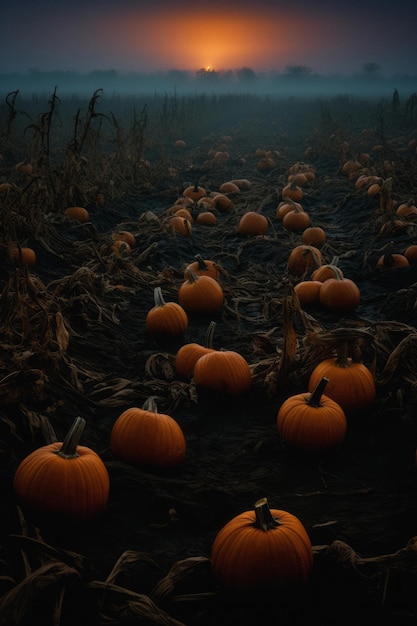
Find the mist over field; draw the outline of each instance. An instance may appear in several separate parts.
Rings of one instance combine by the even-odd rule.
[[[142,73],[120,73],[115,70],[98,70],[87,73],[72,71],[44,71],[32,69],[25,73],[13,73],[0,75],[0,84],[3,95],[16,90],[23,96],[50,93],[56,89],[58,95],[88,95],[100,88],[105,96],[121,96],[176,92],[185,95],[204,93],[269,95],[275,97],[323,97],[341,94],[379,98],[390,97],[396,89],[404,99],[417,91],[417,76],[404,75],[382,76],[376,64],[371,63],[364,66],[363,71],[350,75],[323,75],[314,73],[309,67],[301,65],[289,65],[283,73],[258,73],[247,67],[236,70],[217,71],[203,68],[195,72],[174,69],[166,72]]]

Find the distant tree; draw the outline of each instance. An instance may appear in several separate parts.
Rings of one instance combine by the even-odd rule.
[[[312,73],[312,68],[308,67],[309,66],[303,65],[290,64],[285,67],[285,73],[287,77],[294,78],[304,78],[308,76]]]
[[[237,70],[236,71],[236,75],[239,81],[245,82],[252,81],[256,79],[256,74],[253,69],[250,68],[245,66]]]
[[[208,69],[204,68],[200,68],[196,73],[197,78],[208,79],[216,79],[218,78],[218,74],[215,70],[210,68]]]
[[[374,78],[378,76],[381,68],[380,67],[377,63],[373,62],[368,62],[364,64],[363,63],[362,70],[366,77],[370,78]]]
[[[172,69],[168,71],[167,76],[170,81],[175,82],[181,83],[182,82],[188,81],[190,77],[189,73],[185,70]]]

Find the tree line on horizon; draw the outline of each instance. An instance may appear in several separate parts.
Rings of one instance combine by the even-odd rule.
[[[29,68],[27,72],[0,74],[0,83],[4,91],[23,90],[50,90],[52,85],[59,85],[60,91],[78,91],[91,88],[91,84],[101,88],[121,91],[134,91],[146,88],[150,89],[181,88],[213,90],[228,89],[231,85],[241,89],[257,89],[267,88],[272,90],[290,86],[302,88],[318,86],[324,89],[330,89],[354,85],[371,90],[379,85],[384,87],[387,82],[394,88],[400,84],[413,91],[417,89],[417,76],[399,74],[393,77],[384,77],[378,64],[374,62],[363,63],[361,70],[350,75],[338,74],[327,75],[314,72],[310,66],[302,64],[289,64],[281,71],[257,72],[250,67],[245,66],[237,69],[219,70],[212,68],[201,68],[195,71],[172,69],[165,71],[143,72],[139,71],[121,72],[114,69],[104,70],[95,70],[84,72],[76,70],[43,70],[36,68]]]

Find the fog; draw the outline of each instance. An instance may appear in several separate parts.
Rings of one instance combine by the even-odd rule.
[[[374,98],[391,98],[393,91],[397,90],[404,99],[417,92],[417,76],[404,75],[382,76],[375,64],[368,64],[364,71],[349,75],[325,75],[315,74],[307,66],[288,66],[284,73],[256,73],[250,68],[223,71],[207,70],[203,68],[195,73],[179,70],[146,74],[142,73],[120,73],[114,70],[103,71],[98,70],[87,73],[81,73],[73,71],[58,71],[48,72],[32,69],[25,73],[6,74],[0,75],[1,97],[3,98],[10,92],[17,91],[25,97],[36,94],[46,95],[56,91],[59,96],[70,95],[88,96],[100,88],[105,96],[118,96],[173,93],[181,95],[190,95],[202,93],[268,95],[274,97],[327,97],[341,94]]]

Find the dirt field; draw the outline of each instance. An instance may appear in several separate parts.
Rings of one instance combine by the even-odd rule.
[[[417,519],[416,421],[417,385],[417,263],[399,269],[376,266],[390,242],[398,255],[417,242],[417,214],[399,218],[394,210],[417,194],[416,121],[387,113],[382,133],[378,104],[330,103],[311,112],[309,103],[298,103],[293,117],[290,104],[261,103],[233,124],[229,118],[201,138],[195,128],[183,150],[147,137],[140,160],[129,155],[125,170],[113,155],[97,162],[77,156],[87,171],[59,195],[40,158],[34,173],[23,178],[13,167],[18,160],[12,149],[4,150],[1,178],[15,185],[1,196],[1,334],[0,427],[1,531],[0,624],[27,626],[54,624],[157,624],[197,626],[258,625],[266,621],[287,626],[314,621],[322,625],[375,624],[406,626],[416,623]],[[307,587],[293,594],[240,595],[221,588],[211,574],[210,557],[214,537],[225,523],[264,496],[272,507],[288,511],[300,518],[313,544],[314,569]],[[77,414],[87,420],[82,444],[93,448],[107,465],[111,491],[105,513],[88,523],[76,523],[23,510],[13,493],[13,476],[20,461],[34,449],[55,439],[61,442]],[[279,407],[288,396],[306,390],[312,367],[337,350],[343,339],[375,375],[377,397],[370,409],[347,414],[348,432],[343,444],[324,453],[291,450],[278,435],[276,419]],[[302,232],[285,230],[275,214],[292,164],[310,164],[315,172],[314,180],[303,185],[302,205],[313,225],[322,227],[328,239],[320,247],[324,263],[334,262],[361,290],[361,302],[353,312],[335,314],[318,307],[301,307],[292,289],[303,278],[288,271],[288,254],[301,242]],[[149,396],[156,396],[159,410],[177,419],[188,443],[185,462],[174,471],[130,466],[112,457],[109,434],[116,419],[127,407],[141,406]],[[197,254],[217,262],[226,300],[215,316],[190,317],[187,333],[173,341],[155,338],[145,328],[156,285],[161,287],[166,301],[177,301],[184,270]],[[175,353],[186,342],[203,343],[210,320],[216,321],[215,347],[235,350],[247,359],[252,371],[252,389],[243,396],[229,397],[206,392],[175,374]],[[167,214],[187,186],[198,183],[208,194],[234,178],[250,181],[248,188],[227,195],[233,201],[230,210],[215,210],[217,225],[193,224],[190,238],[174,233],[167,224]],[[269,219],[267,235],[238,235],[238,219],[248,210],[259,211]],[[392,206],[354,186],[361,172],[386,180]],[[36,265],[16,268],[9,255],[11,241],[35,249]],[[111,251],[113,232],[127,230],[135,236],[136,246],[128,251]],[[68,220],[62,210],[71,204],[86,206],[90,217],[85,224]],[[349,176],[342,170],[345,162],[362,155],[361,169]],[[273,151],[271,168],[260,170],[260,150]],[[69,176],[68,161],[62,172],[56,167],[56,176]],[[105,193],[104,205],[97,202],[96,191]],[[68,334],[65,342],[57,314]],[[220,151],[228,154],[224,160],[214,157]]]

